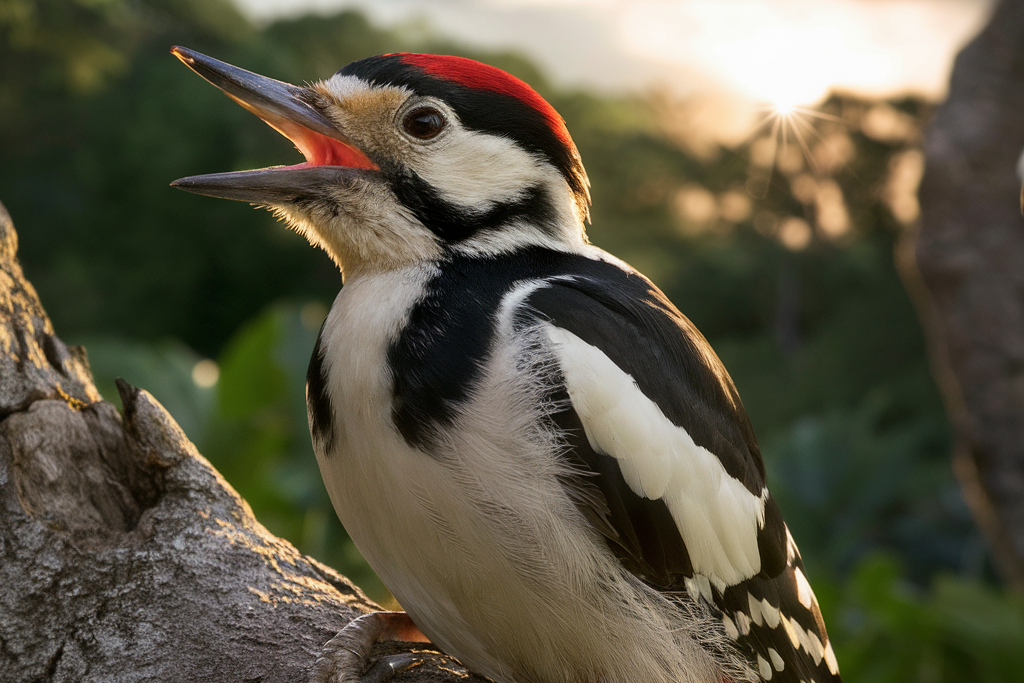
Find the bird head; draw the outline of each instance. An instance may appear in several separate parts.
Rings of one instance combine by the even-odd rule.
[[[444,258],[451,251],[483,254],[498,253],[532,245],[571,250],[586,241],[583,226],[589,211],[589,182],[575,146],[557,112],[527,84],[497,68],[461,57],[404,53],[381,55],[353,62],[328,79],[300,87],[255,74],[177,46],[172,51],[183,63],[292,141],[305,158],[305,163],[246,171],[193,176],[175,181],[172,186],[204,195],[245,201],[270,208],[315,245],[324,248],[347,275],[400,268],[420,261]]]

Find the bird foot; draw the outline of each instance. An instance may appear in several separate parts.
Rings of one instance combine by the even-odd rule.
[[[309,683],[385,683],[398,675],[423,663],[423,658],[415,653],[403,653],[383,656],[371,662],[371,654],[374,644],[381,641],[430,642],[415,625],[405,612],[391,611],[382,611],[365,614],[352,621],[324,646],[313,666]]]

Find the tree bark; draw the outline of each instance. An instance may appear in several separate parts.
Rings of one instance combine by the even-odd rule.
[[[1024,144],[1024,0],[1003,0],[986,28],[956,58],[947,101],[939,107],[925,137],[926,170],[919,191],[922,214],[914,249],[919,276],[906,266],[924,322],[933,366],[958,438],[953,464],[970,507],[991,544],[999,570],[1010,585],[1024,591],[1024,220],[1019,209],[1020,183],[1015,169]]]
[[[322,645],[355,616],[377,608],[348,580],[268,532],[253,516],[248,505],[197,451],[172,418],[148,392],[120,383],[124,417],[100,397],[92,383],[84,349],[65,346],[56,335],[31,285],[24,278],[16,258],[17,238],[7,212],[0,204],[0,681],[105,681],[304,682]],[[397,681],[465,681],[467,674],[455,660],[433,653],[424,665],[400,676]],[[375,652],[396,651],[398,644],[386,644]]]

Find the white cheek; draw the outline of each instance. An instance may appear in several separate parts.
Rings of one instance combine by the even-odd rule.
[[[438,190],[446,201],[484,212],[496,203],[517,199],[527,189],[550,179],[551,168],[507,138],[458,128],[451,131],[435,145],[427,146],[411,160],[412,169],[429,184]]]

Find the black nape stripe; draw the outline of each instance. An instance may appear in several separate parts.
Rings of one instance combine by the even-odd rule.
[[[444,241],[451,243],[458,243],[482,231],[497,229],[515,220],[520,220],[546,231],[551,232],[555,223],[556,213],[548,192],[541,186],[530,187],[522,196],[513,200],[496,204],[481,212],[476,212],[449,202],[442,198],[436,189],[415,173],[406,169],[390,169],[386,174],[397,199],[412,212],[421,223]]]
[[[325,350],[322,340],[326,319],[320,329],[312,354],[307,373],[306,391],[307,409],[309,418],[311,434],[315,442],[323,445],[323,452],[325,456],[330,456],[335,439],[334,408],[326,384],[326,369],[324,365],[324,356]]]

